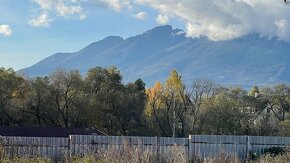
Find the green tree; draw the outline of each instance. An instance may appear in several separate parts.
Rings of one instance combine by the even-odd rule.
[[[227,135],[234,134],[241,134],[241,125],[240,120],[241,118],[240,113],[241,113],[239,108],[238,107],[236,98],[232,98],[231,92],[223,92],[216,95],[214,99],[206,102],[205,108],[206,108],[203,114],[205,114],[203,121],[204,134],[213,134],[220,135],[229,134]]]
[[[145,100],[145,83],[140,79],[136,80],[134,83],[130,83],[125,86],[122,82],[122,77],[119,71],[114,67],[104,68],[96,67],[89,70],[86,76],[85,81],[88,90],[91,92],[89,97],[90,101],[90,116],[89,114],[90,124],[93,126],[100,129],[108,134],[123,135],[136,134],[140,133],[141,128],[145,128],[142,124],[142,114],[144,110]]]
[[[49,78],[47,77],[38,77],[28,82],[29,84],[29,92],[26,98],[25,103],[26,101],[25,107],[21,109],[24,113],[25,114],[29,114],[26,116],[31,118],[25,123],[32,126],[36,125],[40,127],[43,126],[56,125],[54,121],[53,120],[54,114],[51,114],[52,110],[51,106],[49,103],[49,89],[50,85]]]
[[[2,126],[17,125],[21,125],[22,123],[20,110],[18,108],[22,100],[25,96],[27,90],[26,87],[26,83],[25,79],[18,75],[16,73],[13,69],[8,69],[0,68],[0,125]]]
[[[55,118],[57,118],[57,125],[65,127],[75,127],[84,126],[86,118],[84,117],[86,112],[86,94],[83,81],[81,76],[79,72],[72,70],[68,72],[62,69],[59,69],[50,75],[50,80],[51,82],[49,90],[50,92],[49,99],[52,104],[52,106],[56,113]]]

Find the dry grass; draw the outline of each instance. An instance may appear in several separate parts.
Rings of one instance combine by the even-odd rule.
[[[47,158],[43,158],[39,157],[35,158],[21,157],[16,157],[9,159],[4,159],[0,161],[3,163],[52,163],[53,161],[51,159]]]
[[[83,157],[78,156],[78,157],[67,158],[65,162],[76,163],[89,163],[93,162],[100,163],[186,163],[190,162],[186,159],[188,158],[186,151],[181,147],[177,146],[172,146],[167,152],[160,154],[159,155],[154,152],[147,150],[143,151],[139,148],[130,146],[129,144],[125,142],[122,149],[121,150],[111,149],[103,151],[100,150],[93,154],[83,156]]]
[[[179,147],[175,147],[170,151],[160,156],[154,155],[148,151],[142,152],[130,149],[127,149],[127,151],[116,151],[110,150],[106,152],[98,153],[94,154],[86,155],[82,157],[74,157],[65,159],[57,162],[60,163],[189,163],[186,156]],[[224,154],[219,154],[221,155],[206,158],[202,160],[197,160],[197,159],[192,162],[197,163],[237,163],[242,162],[240,163],[246,162],[238,160],[236,157],[230,155]],[[284,155],[280,155],[273,157],[270,155],[266,155],[255,161],[247,161],[249,163],[286,163],[290,162],[290,153]],[[17,157],[10,159],[4,159],[0,161],[3,163],[32,163],[30,162],[37,163],[53,163],[54,161],[50,159],[46,158],[40,158],[42,157],[36,158]]]
[[[213,156],[205,158],[202,162],[203,163],[239,163],[240,161],[237,156],[225,153],[222,153],[216,156]]]
[[[274,156],[269,154],[262,156],[257,160],[256,161],[252,161],[252,163],[262,163],[260,162],[265,163],[289,163],[290,161],[290,154],[289,152],[287,153],[282,155],[278,155]]]
[[[137,147],[131,146],[127,143],[125,143],[122,149],[118,150],[114,149],[100,150],[95,153],[90,154],[82,156],[66,157],[61,160],[57,161],[46,158],[37,157],[33,158],[23,157],[5,158],[5,156],[1,154],[1,158],[0,162],[7,163],[51,163],[55,162],[62,163],[188,163],[192,162],[197,163],[237,163],[241,162],[254,163],[286,163],[290,162],[290,153],[285,153],[287,154],[272,156],[274,155],[266,155],[260,156],[258,160],[252,161],[245,161],[239,160],[236,156],[226,153],[222,153],[218,155],[201,159],[196,158],[192,161],[188,161],[188,156],[186,152],[183,147],[177,146],[172,146],[169,150],[158,155],[148,150],[144,151]]]

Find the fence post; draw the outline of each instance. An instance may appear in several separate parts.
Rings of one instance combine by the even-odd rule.
[[[71,150],[75,149],[74,148],[73,146],[72,148],[72,140],[71,142],[72,138],[72,135],[69,135],[68,142],[68,152],[70,157],[74,155],[75,152]]]
[[[193,161],[193,152],[194,148],[193,137],[194,139],[193,135],[189,135],[188,142],[188,158],[190,162]]]
[[[249,161],[250,157],[250,152],[252,151],[251,146],[251,142],[250,138],[252,137],[248,136],[247,135],[247,139],[245,140],[247,140],[246,151],[246,159],[248,159]]]

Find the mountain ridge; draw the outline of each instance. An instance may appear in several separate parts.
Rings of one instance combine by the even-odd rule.
[[[155,81],[164,81],[172,69],[177,69],[183,77],[184,82],[188,84],[194,79],[205,78],[215,81],[221,84],[242,85],[248,85],[255,84],[259,85],[272,84],[279,82],[290,83],[290,75],[288,78],[290,63],[290,44],[274,38],[271,39],[262,37],[256,34],[252,34],[231,40],[223,41],[212,41],[205,37],[197,38],[187,38],[184,31],[177,29],[173,29],[170,25],[157,27],[138,35],[124,39],[118,36],[110,36],[89,45],[77,52],[73,53],[57,53],[44,59],[30,67],[18,71],[31,77],[47,75],[49,73],[60,67],[67,69],[78,69],[81,73],[85,73],[88,69],[96,66],[100,66],[104,67],[115,66],[120,69],[124,77],[125,82],[136,80],[138,78],[142,78],[148,85],[152,86]]]

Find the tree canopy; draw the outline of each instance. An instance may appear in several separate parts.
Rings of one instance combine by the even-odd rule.
[[[167,79],[163,82],[156,81],[154,86],[146,88],[145,82],[141,78],[129,83],[123,83],[120,71],[115,67],[104,68],[95,66],[84,75],[75,70],[69,70],[59,69],[47,76],[28,79],[19,75],[12,69],[0,68],[0,126],[22,126],[37,127],[50,126],[73,127],[92,127],[111,135],[128,135],[186,137],[191,134],[225,134],[270,135],[284,135],[289,136],[290,88],[287,84],[279,84],[272,87],[260,87],[254,86],[249,92],[243,88],[235,87],[230,88],[221,86],[209,80],[202,79],[193,81],[191,85],[185,85],[182,80],[182,76],[176,70],[172,70]]]

